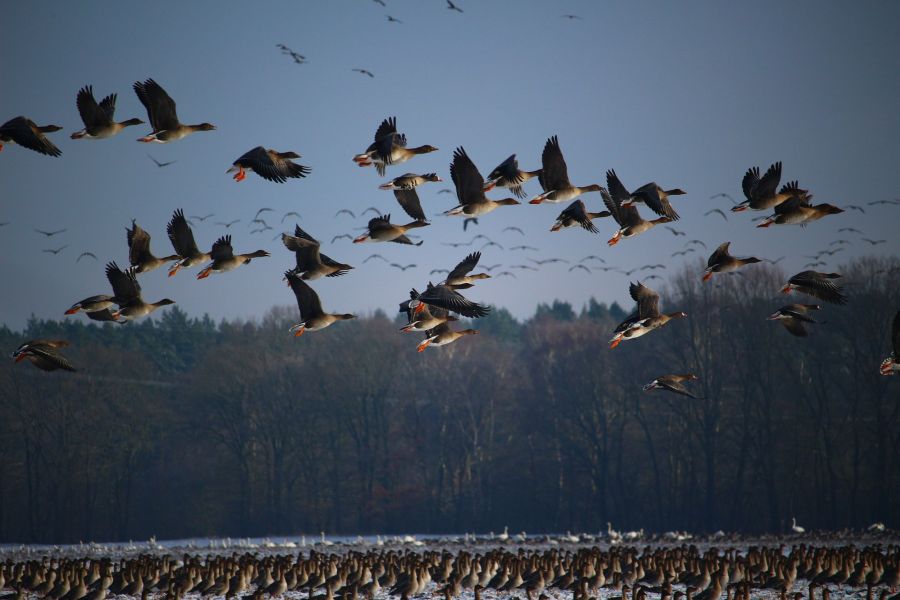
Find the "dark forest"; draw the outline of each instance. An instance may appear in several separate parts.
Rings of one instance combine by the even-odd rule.
[[[900,377],[880,377],[877,366],[890,353],[889,326],[900,304],[897,260],[872,258],[843,267],[848,306],[824,305],[806,339],[765,318],[782,305],[810,299],[778,294],[786,274],[764,265],[703,284],[700,269],[682,272],[657,286],[664,310],[684,310],[689,317],[610,351],[607,345],[613,328],[631,307],[558,303],[539,306],[533,318],[520,322],[500,307],[470,324],[482,333],[444,348],[415,352],[420,335],[398,333],[401,317],[381,312],[297,339],[289,334],[297,307],[272,308],[259,322],[221,322],[191,317],[174,307],[138,324],[91,326],[81,317],[47,321],[32,319],[22,333],[0,328],[0,341],[9,350],[31,338],[63,338],[72,342],[65,354],[80,371],[46,373],[8,359],[0,363],[0,542],[63,542],[216,536],[474,531],[599,531],[610,521],[619,529],[770,532],[786,531],[793,515],[809,529],[834,529],[900,521]],[[690,387],[702,400],[640,387],[661,374],[690,372],[700,376]]]

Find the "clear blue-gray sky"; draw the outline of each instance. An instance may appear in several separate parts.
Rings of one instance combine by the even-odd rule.
[[[127,264],[125,228],[133,218],[152,235],[157,256],[171,252],[164,228],[174,209],[213,217],[194,228],[198,244],[207,248],[225,229],[212,222],[242,219],[230,229],[236,252],[268,249],[273,256],[199,282],[193,269],[168,280],[163,269],[140,277],[148,301],[170,296],[191,315],[256,318],[273,305],[295,303],[280,277],[294,259],[273,236],[294,226],[288,211],[300,212],[302,227],[323,241],[323,252],[358,267],[348,275],[314,283],[326,309],[363,313],[396,307],[412,286],[423,286],[432,268],[448,268],[482,243],[457,250],[441,244],[485,234],[506,248],[524,243],[541,249],[536,253],[487,248],[482,264],[524,265],[528,256],[574,260],[594,253],[625,269],[662,261],[671,271],[701,255],[669,258],[692,237],[714,246],[731,239],[733,254],[786,259],[780,264],[793,273],[833,239],[846,238],[853,244],[829,260],[829,269],[855,255],[900,253],[900,206],[869,206],[867,202],[898,197],[900,50],[900,4],[893,2],[493,2],[459,0],[463,15],[447,9],[443,0],[347,0],[306,2],[5,3],[0,51],[1,122],[20,114],[65,128],[51,137],[64,154],[52,159],[13,145],[0,152],[0,223],[0,298],[0,321],[18,329],[30,314],[55,319],[77,299],[109,291],[102,267],[108,259]],[[597,222],[600,236],[577,230],[548,233],[562,205],[503,207],[463,234],[461,219],[437,216],[422,233],[423,247],[329,241],[364,225],[367,218],[333,217],[337,209],[376,206],[400,223],[407,220],[373,168],[360,169],[349,159],[368,145],[380,120],[394,114],[411,145],[432,144],[441,150],[389,169],[388,176],[436,171],[447,181],[419,188],[426,214],[454,207],[448,168],[454,147],[464,146],[484,175],[512,152],[526,169],[538,168],[545,139],[558,134],[574,184],[602,183],[610,167],[632,188],[651,180],[689,192],[674,199],[685,238],[660,228],[609,249],[605,242],[616,229],[611,219]],[[96,97],[118,92],[117,118],[148,118],[130,85],[154,77],[176,101],[182,123],[213,122],[219,129],[167,145],[139,144],[135,139],[151,130],[144,124],[104,142],[68,139],[82,127],[74,102],[78,88],[92,83]],[[750,165],[765,168],[778,159],[784,162],[784,181],[797,178],[821,202],[865,207],[800,227],[755,228],[750,220],[762,213],[702,216],[712,208],[729,209],[729,201],[709,197],[724,191],[739,200],[741,176]],[[537,303],[563,298],[579,307],[588,299],[627,302],[627,283],[638,274],[568,272],[566,264],[481,283],[468,296],[529,316]],[[252,175],[238,185],[224,172],[239,155],[257,145],[300,152],[313,173],[279,186]],[[261,206],[274,231],[251,235],[249,222]],[[378,260],[362,263],[372,252],[417,268],[401,272]],[[280,42],[308,57],[300,66],[275,47]],[[33,229],[68,229],[47,241]],[[601,210],[599,194],[584,196],[590,210]],[[146,154],[176,163],[160,170]],[[865,234],[836,233],[841,227],[855,227]],[[511,225],[523,228],[527,236],[501,230]],[[371,70],[374,79],[351,71],[353,67]],[[536,180],[525,187],[532,196],[540,190]],[[74,259],[89,250],[101,259]],[[69,246],[56,256],[41,250]],[[888,242],[871,247],[862,237]]]

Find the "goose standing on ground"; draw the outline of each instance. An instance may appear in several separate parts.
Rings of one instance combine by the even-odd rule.
[[[623,321],[614,331],[614,335],[609,344],[611,349],[619,345],[621,341],[640,337],[667,324],[671,319],[687,317],[685,312],[676,312],[665,314],[659,313],[659,294],[639,282],[630,284],[629,289],[630,294],[637,304],[637,310]]]
[[[213,245],[210,254],[212,263],[205,268],[197,275],[197,279],[203,279],[207,277],[212,273],[221,273],[233,270],[244,264],[248,264],[254,258],[268,257],[271,254],[266,251],[260,250],[250,253],[234,255],[231,243],[231,234],[220,237]]]
[[[751,167],[745,174],[742,181],[742,189],[746,200],[731,208],[731,212],[740,212],[748,209],[757,210],[771,209],[794,196],[807,194],[806,190],[800,189],[794,181],[777,190],[781,179],[782,165],[780,161],[771,165],[764,175],[760,178],[760,171],[758,167]]]
[[[842,276],[836,273],[825,273],[808,270],[796,274],[789,279],[787,284],[780,290],[787,295],[795,290],[834,304],[843,305],[847,304],[847,297],[843,295],[843,288],[832,281]]]
[[[657,225],[670,222],[671,218],[664,216],[648,221],[643,219],[635,206],[623,206],[623,203],[630,199],[631,195],[618,178],[614,170],[610,170],[606,173],[607,178],[608,190],[601,188],[601,195],[609,211],[620,227],[611,239],[607,242],[610,247],[617,244],[622,237],[626,238],[635,236],[645,232]]]
[[[409,307],[417,314],[424,310],[426,304],[457,313],[470,318],[478,318],[486,316],[490,312],[490,308],[471,301],[446,285],[434,285],[429,283],[425,291],[410,300]]]
[[[287,270],[284,275],[296,297],[301,316],[301,322],[292,326],[289,330],[296,336],[300,336],[306,331],[317,331],[325,328],[340,320],[348,320],[356,317],[351,314],[330,314],[323,311],[319,297],[316,293],[308,284],[295,274]]]
[[[440,346],[447,345],[467,335],[478,334],[478,331],[471,328],[457,331],[451,330],[447,323],[442,323],[433,329],[426,331],[426,339],[417,346],[417,352],[423,352],[428,346]]]
[[[442,182],[443,180],[435,173],[428,173],[421,175],[411,173],[407,173],[381,185],[380,184],[379,189],[386,190],[409,190],[414,188],[427,182]]]
[[[359,236],[353,240],[353,243],[361,243],[369,241],[378,242],[392,242],[420,246],[424,241],[414,243],[404,234],[410,229],[418,228],[428,226],[428,223],[420,220],[414,221],[405,225],[398,225],[390,223],[390,213],[382,216],[372,218],[368,223],[368,233]]]
[[[172,218],[167,225],[167,233],[173,247],[180,258],[169,270],[168,277],[174,276],[180,268],[187,268],[201,264],[210,260],[210,253],[200,252],[197,246],[191,229],[185,217],[182,209],[176,209]]]
[[[612,213],[608,211],[594,212],[588,212],[583,201],[579,199],[574,201],[570,206],[563,210],[557,218],[556,222],[549,231],[554,232],[566,228],[579,226],[592,233],[598,233],[599,231],[592,222],[592,219],[611,216]]]
[[[544,191],[530,200],[529,204],[539,204],[543,202],[550,202],[554,203],[563,202],[574,199],[584,193],[603,190],[599,184],[593,184],[583,187],[575,186],[570,182],[567,171],[567,166],[559,145],[557,136],[553,136],[546,141],[542,156],[542,169],[539,175],[539,181]]]
[[[653,389],[662,389],[696,399],[700,399],[686,389],[682,382],[696,380],[699,378],[694,374],[669,374],[657,378],[642,387],[643,391],[649,391]]]
[[[408,320],[408,324],[399,330],[403,332],[425,332],[445,323],[458,320],[457,317],[451,316],[447,310],[439,307],[426,305],[417,312],[412,308],[410,308],[411,301],[417,299],[419,294],[414,288],[410,292],[410,300],[405,301],[400,304],[400,312],[407,314]]]
[[[150,249],[150,235],[133,221],[130,229],[126,227],[127,235],[127,241],[129,249],[129,261],[131,266],[136,267],[136,273],[145,273],[156,269],[169,262],[178,260],[182,258],[179,254],[171,255],[162,258],[158,258],[153,255]]]
[[[652,210],[656,214],[668,217],[673,221],[677,220],[680,218],[668,201],[668,197],[672,195],[685,195],[686,192],[678,188],[665,190],[654,182],[650,182],[633,191],[630,198],[622,202],[622,206],[631,206],[640,203],[645,205]]]
[[[345,274],[354,267],[348,264],[338,263],[326,255],[320,253],[320,243],[296,224],[294,235],[282,234],[282,242],[287,249],[295,253],[296,259],[296,267],[290,272],[304,280],[313,280],[323,277],[336,277]]]
[[[443,214],[453,216],[478,217],[493,211],[500,206],[509,205],[518,205],[518,201],[512,198],[507,198],[495,201],[487,198],[484,191],[484,179],[473,162],[467,154],[463,147],[458,147],[454,152],[450,170],[459,202],[457,206]]]
[[[217,129],[214,125],[205,122],[197,125],[184,125],[180,123],[176,111],[176,105],[174,101],[161,86],[152,79],[142,82],[138,81],[133,84],[133,88],[139,99],[146,109],[152,129],[151,133],[137,140],[143,142],[167,143],[179,140],[197,131],[209,131]]]
[[[486,273],[469,274],[475,267],[478,263],[481,257],[481,251],[471,253],[456,265],[449,273],[443,284],[453,290],[467,289],[473,286],[475,281],[492,277]]]
[[[246,177],[246,171],[254,172],[264,179],[278,183],[285,183],[288,178],[303,178],[311,172],[311,168],[294,163],[290,159],[298,159],[302,156],[294,151],[281,152],[271,149],[266,149],[262,146],[258,146],[242,154],[225,173],[235,173],[233,179],[237,182],[243,181]]]
[[[0,126],[0,152],[5,144],[14,143],[39,153],[55,157],[61,156],[62,152],[43,134],[58,131],[63,128],[55,125],[38,126],[32,120],[19,115]]]
[[[541,169],[533,171],[523,171],[519,169],[515,153],[513,154],[496,167],[487,177],[487,182],[484,187],[485,193],[496,187],[504,187],[509,189],[517,198],[524,199],[527,195],[522,186],[526,182],[534,177],[538,177],[543,173]]]
[[[808,333],[804,326],[804,323],[819,323],[806,315],[813,310],[820,310],[822,306],[813,304],[790,304],[779,309],[767,318],[770,320],[777,320],[781,322],[790,334],[799,337],[806,337]]]
[[[116,122],[114,118],[115,106],[117,98],[117,94],[111,94],[102,99],[99,105],[93,95],[92,86],[88,85],[79,90],[76,97],[76,105],[85,128],[71,135],[71,139],[105,139],[113,136],[122,131],[125,127],[143,124],[142,120],[134,118],[121,122]]]
[[[379,175],[384,177],[387,165],[399,164],[408,160],[417,155],[433,152],[439,150],[435,147],[428,144],[412,148],[407,148],[406,136],[397,132],[396,125],[396,117],[391,117],[384,120],[377,129],[375,135],[375,141],[368,147],[364,153],[354,156],[353,160],[362,168],[374,164]]]
[[[894,375],[900,372],[900,310],[895,315],[892,324],[891,332],[892,352],[890,356],[884,359],[880,366],[880,371],[882,375]]]
[[[809,201],[810,195],[794,196],[775,206],[773,215],[769,216],[756,226],[760,228],[766,228],[772,225],[799,225],[804,226],[808,223],[818,220],[827,215],[844,213],[843,209],[827,203],[811,205]]]
[[[712,278],[714,273],[723,273],[732,272],[748,264],[752,264],[761,262],[761,260],[755,257],[739,258],[734,257],[729,254],[729,247],[731,242],[725,242],[719,246],[709,257],[705,273],[701,279],[705,282]]]
[[[151,313],[161,306],[175,304],[173,300],[166,298],[153,303],[146,303],[141,297],[141,287],[136,278],[137,269],[132,267],[122,271],[115,262],[109,262],[106,267],[106,275],[113,289],[114,301],[119,305],[119,309],[111,314],[117,320],[121,317],[127,320],[133,320]]]
[[[57,350],[70,344],[66,340],[33,340],[22,344],[11,354],[17,363],[27,359],[36,367],[45,371],[53,371],[59,369],[70,371],[76,371],[69,361]]]

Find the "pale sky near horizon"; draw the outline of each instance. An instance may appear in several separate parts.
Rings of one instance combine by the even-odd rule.
[[[425,286],[431,269],[450,268],[485,241],[457,249],[444,245],[484,234],[505,248],[486,248],[481,262],[505,271],[532,258],[560,257],[571,261],[480,283],[466,296],[528,317],[538,303],[562,299],[579,308],[591,297],[630,306],[626,285],[639,274],[568,272],[571,264],[592,253],[623,269],[664,262],[669,271],[704,260],[716,245],[730,239],[734,255],[786,260],[778,265],[793,274],[837,238],[853,242],[821,268],[830,271],[855,255],[900,255],[900,206],[867,203],[900,197],[897,175],[900,155],[900,37],[900,4],[867,2],[494,2],[459,0],[462,14],[447,9],[444,0],[354,0],[322,2],[231,3],[5,3],[0,123],[19,115],[65,127],[49,137],[64,153],[55,159],[9,144],[0,152],[0,224],[0,308],[0,322],[20,329],[29,315],[58,319],[73,302],[110,291],[103,269],[109,259],[127,265],[125,227],[134,219],[153,236],[152,249],[158,256],[172,253],[164,228],[174,209],[213,217],[193,227],[199,246],[206,248],[222,233],[231,233],[237,253],[263,248],[273,253],[233,272],[197,281],[195,268],[168,279],[164,269],[140,276],[146,301],[169,297],[192,316],[255,318],[274,305],[296,305],[280,276],[294,261],[274,235],[293,229],[294,219],[280,220],[288,210],[301,213],[300,225],[322,241],[322,252],[357,267],[346,276],[313,282],[326,310],[365,314],[381,307],[392,314],[411,288]],[[631,189],[651,180],[689,192],[672,200],[682,219],[673,225],[681,237],[662,227],[608,249],[606,241],[617,229],[612,219],[597,220],[598,236],[581,230],[547,231],[566,204],[502,207],[463,234],[461,218],[431,216],[456,205],[448,170],[454,148],[463,145],[484,175],[513,152],[524,169],[538,169],[544,142],[558,134],[573,184],[605,183],[605,170],[613,168]],[[395,116],[410,145],[432,144],[441,150],[388,169],[388,176],[435,171],[446,181],[418,188],[432,226],[416,231],[425,241],[421,247],[330,240],[365,225],[361,210],[374,205],[400,223],[408,220],[373,168],[360,169],[349,159],[366,148],[382,118]],[[149,77],[157,80],[175,100],[182,123],[213,122],[219,129],[165,145],[136,143],[150,125],[135,126],[109,141],[69,140],[82,126],[74,103],[77,90],[90,83],[97,98],[117,92],[117,120],[148,117],[130,86]],[[765,168],[779,159],[784,165],[782,183],[795,178],[821,202],[863,206],[806,226],[757,229],[750,220],[764,213],[729,214],[729,200],[710,196],[724,192],[740,200],[740,181],[748,166]],[[251,174],[240,184],[224,173],[233,160],[255,145],[299,152],[313,172],[305,179],[275,185]],[[275,209],[261,216],[275,229],[251,235],[249,222],[262,206]],[[672,258],[692,237],[704,241],[709,250]],[[362,263],[373,252],[415,268],[402,272],[377,259]],[[299,66],[275,47],[280,42],[307,57]],[[584,196],[590,211],[603,208],[597,193]],[[68,229],[49,240],[33,229]],[[729,220],[703,214],[714,207],[725,209]],[[541,190],[535,180],[525,185],[530,198]],[[148,156],[176,163],[164,168],[154,166]],[[334,215],[341,207],[355,211],[356,219]],[[538,252],[508,250],[520,244],[538,247]],[[242,219],[228,230],[212,223]],[[75,259],[88,250],[100,260]],[[41,251],[67,245],[57,256]],[[368,68],[374,79],[351,71]],[[501,230],[520,226],[526,235]]]

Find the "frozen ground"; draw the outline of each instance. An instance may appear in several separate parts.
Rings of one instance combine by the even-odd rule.
[[[118,543],[91,543],[53,546],[47,545],[0,545],[0,562],[11,561],[39,560],[45,557],[62,558],[109,558],[114,560],[144,555],[170,555],[179,557],[185,553],[205,557],[248,553],[260,557],[270,555],[299,555],[308,556],[310,552],[342,554],[350,551],[363,552],[381,549],[399,551],[436,551],[483,553],[500,547],[514,553],[520,548],[538,552],[551,548],[574,551],[595,546],[604,551],[612,547],[608,535],[568,534],[562,535],[509,536],[468,534],[457,536],[309,536],[232,539],[195,538],[191,539]],[[816,546],[879,546],[883,548],[900,543],[900,532],[890,530],[882,532],[842,532],[822,534],[749,537],[725,534],[703,537],[670,534],[655,537],[647,536],[620,542],[621,546],[634,546],[641,552],[646,548],[669,547],[692,544],[703,550],[715,546],[722,550],[728,549],[745,550],[751,546],[781,547],[784,554],[790,553],[792,547],[801,544]],[[831,585],[831,599],[861,599],[867,597],[867,589]],[[486,589],[481,594],[483,600],[514,598],[525,600],[525,591],[502,592]],[[622,591],[603,588],[590,594],[597,600],[608,600],[622,597]],[[572,592],[556,589],[548,589],[543,592],[551,600],[573,600]],[[753,599],[776,599],[780,595],[776,591],[755,589],[750,593]],[[809,599],[808,581],[798,578],[792,591]],[[283,597],[290,600],[307,600],[309,593],[305,590],[286,592]],[[424,599],[438,595],[439,586],[432,582],[417,598]],[[459,597],[463,600],[474,600],[473,590],[464,590]],[[383,590],[375,596],[375,600],[386,600],[392,597]],[[184,600],[199,600],[200,594],[188,593]],[[162,592],[152,592],[148,597],[161,599],[166,595]],[[658,600],[660,595],[648,593],[647,600]],[[109,595],[106,599],[130,597],[125,595]],[[676,585],[672,589],[684,591],[684,586]],[[244,596],[249,599],[253,591],[252,587]],[[817,590],[815,598],[821,598],[821,590]],[[325,600],[319,593],[314,599]],[[875,598],[881,589],[876,587]]]

